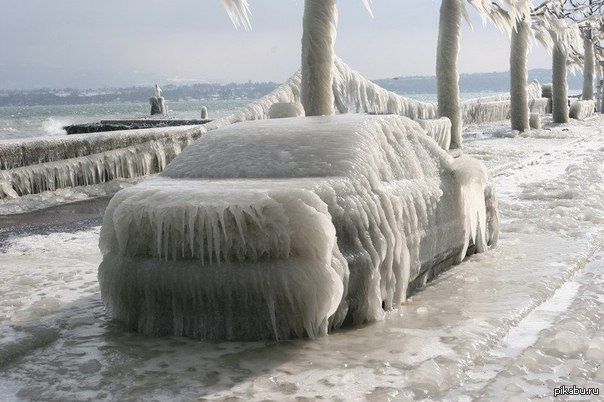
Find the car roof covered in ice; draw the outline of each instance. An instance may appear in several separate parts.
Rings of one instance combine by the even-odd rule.
[[[422,128],[412,120],[399,116],[341,115],[326,117],[304,117],[243,122],[212,131],[189,146],[166,168],[162,175],[173,178],[223,179],[230,178],[289,178],[343,176],[353,177],[359,174],[376,177],[381,180],[414,179],[439,175],[443,164],[448,165],[449,155],[440,149],[437,144],[426,136]]]

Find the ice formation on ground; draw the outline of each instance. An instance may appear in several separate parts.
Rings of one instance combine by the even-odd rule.
[[[573,118],[579,120],[584,120],[592,116],[595,112],[595,100],[579,100],[572,103],[569,110],[569,114],[570,118]]]
[[[471,241],[480,252],[497,236],[496,202],[489,192],[485,165],[470,158],[452,159],[414,121],[398,116],[347,115],[335,117],[295,118],[243,123],[218,130],[191,145],[156,178],[119,192],[111,201],[105,214],[100,243],[104,257],[98,273],[102,294],[113,317],[125,322],[129,328],[153,335],[179,335],[216,339],[284,338],[321,335],[347,321],[357,324],[380,320],[386,311],[397,308],[406,298],[408,287],[422,286],[433,273],[430,269],[462,261]]]

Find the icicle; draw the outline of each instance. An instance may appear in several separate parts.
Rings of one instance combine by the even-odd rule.
[[[246,30],[251,30],[249,4],[248,6],[247,0],[221,0],[231,20],[236,28],[242,27]]]

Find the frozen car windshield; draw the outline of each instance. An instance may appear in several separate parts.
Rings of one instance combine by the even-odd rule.
[[[162,175],[173,178],[209,178],[216,179],[239,178],[291,178],[344,176],[351,177],[360,175],[380,180],[417,179],[439,175],[441,163],[447,156],[434,141],[429,140],[419,126],[412,121],[391,116],[376,116],[370,119],[363,115],[342,115],[331,117],[277,119],[237,123],[208,133],[188,147],[167,166]]]
[[[266,178],[338,176],[346,173],[358,161],[363,158],[362,151],[370,145],[363,145],[364,139],[362,135],[351,133],[347,124],[328,127],[313,119],[305,119],[304,123],[299,119],[280,119],[236,124],[210,133],[191,145],[170,164],[164,175],[170,177],[221,178]]]

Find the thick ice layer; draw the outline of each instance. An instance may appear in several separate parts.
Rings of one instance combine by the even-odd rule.
[[[340,59],[336,57],[333,87],[337,109],[341,113],[353,112],[360,113],[383,114],[395,114],[413,119],[430,119],[438,117],[436,104],[418,101],[414,99],[403,97],[385,89],[373,83],[351,68]]]
[[[439,146],[445,150],[449,150],[451,139],[451,122],[448,118],[444,117],[445,118],[427,120],[417,119],[416,122],[426,131],[427,135],[435,140],[439,145]]]
[[[547,98],[537,98],[533,99],[529,99],[529,108],[530,112],[539,114],[544,115],[548,113],[549,113],[549,109],[551,100]]]
[[[511,112],[510,93],[496,95],[487,97],[472,99],[462,102],[461,106],[463,122],[466,124],[477,124],[510,119]],[[541,98],[542,87],[536,80],[527,86],[529,110],[533,112],[545,113],[548,101],[547,99]]]
[[[129,147],[81,157],[39,164],[12,169],[0,172],[0,198],[13,198],[28,194],[35,194],[46,191],[53,191],[57,189],[103,183],[119,178],[131,178],[149,175],[160,172],[181,150],[191,142],[192,138],[186,136],[182,139],[174,138],[167,138],[155,140]]]
[[[282,102],[280,103],[274,103],[269,109],[269,118],[276,118],[297,117],[301,117],[305,116],[304,109],[301,104],[290,102],[286,103]]]
[[[0,170],[6,170],[43,163],[75,158],[132,146],[153,140],[158,140],[176,135],[184,132],[191,131],[191,127],[167,127],[136,130],[115,131],[108,133],[94,133],[52,137],[36,138],[14,141],[0,141]]]
[[[469,124],[476,124],[495,121],[506,120],[510,117],[511,106],[509,100],[503,100],[505,101],[481,102],[466,102],[462,103],[462,114],[464,123]]]
[[[595,109],[595,101],[591,100],[579,100],[572,103],[570,107],[569,113],[570,117],[579,120],[583,120],[590,117],[594,115]]]
[[[431,267],[444,267],[462,259],[471,241],[480,252],[493,237],[486,229],[496,232],[496,203],[487,185],[484,164],[468,158],[454,162],[414,121],[397,116],[352,115],[331,117],[276,119],[228,126],[196,141],[168,166],[160,176],[118,193],[107,207],[100,242],[104,258],[98,271],[103,297],[113,317],[124,321],[129,327],[150,334],[170,334],[209,338],[250,338],[316,336],[345,322],[362,323],[377,320],[404,301],[409,287],[419,286],[432,276]]]
[[[529,118],[529,124],[531,129],[535,129],[540,130],[541,128],[541,114],[539,113],[530,113]]]
[[[511,115],[511,104],[509,100],[487,101],[478,100],[476,101],[462,103],[462,112],[464,124],[477,124],[505,120],[509,120]],[[546,98],[529,99],[528,105],[531,112],[545,114],[550,100]]]

